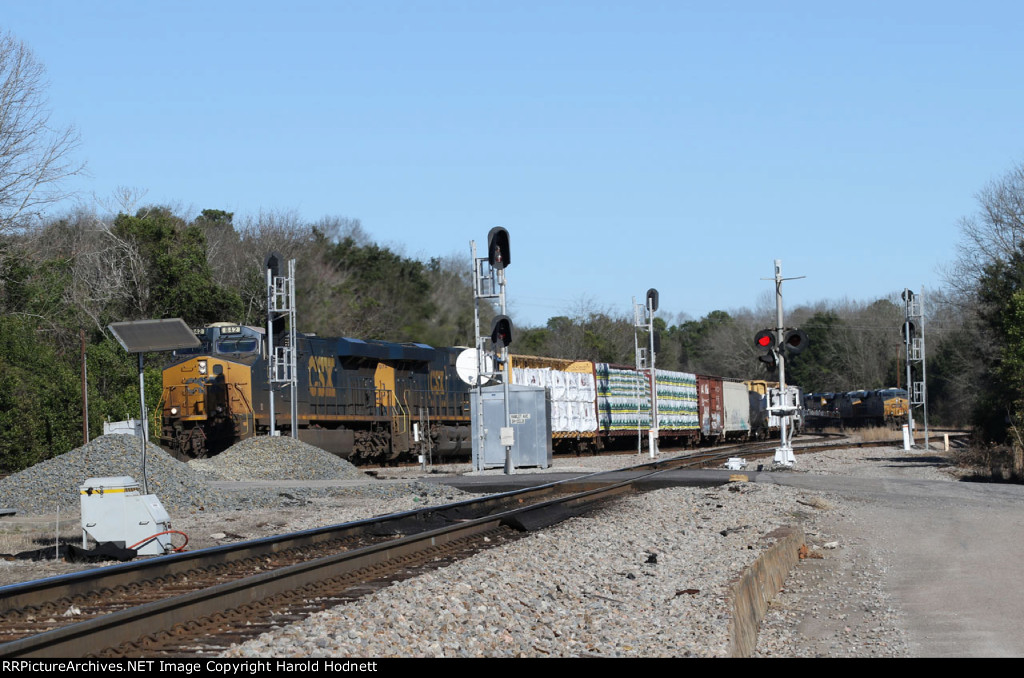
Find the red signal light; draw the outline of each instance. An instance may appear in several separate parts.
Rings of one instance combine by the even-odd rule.
[[[759,332],[755,337],[755,346],[759,348],[769,349],[775,347],[775,333],[770,330],[766,329]]]

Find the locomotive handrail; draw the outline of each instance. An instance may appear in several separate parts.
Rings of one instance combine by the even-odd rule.
[[[394,432],[399,433],[404,433],[408,432],[408,420],[409,416],[400,399],[395,393],[393,399],[394,403],[392,417],[392,423]],[[398,427],[400,422],[405,426]]]
[[[246,408],[246,411],[250,414],[255,414],[251,404],[245,397],[244,391],[241,389],[241,385],[238,383],[231,383],[231,385],[238,394],[239,399],[242,401]]]

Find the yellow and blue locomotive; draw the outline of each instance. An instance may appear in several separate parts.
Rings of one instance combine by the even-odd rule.
[[[470,428],[469,387],[458,378],[454,365],[460,348],[435,348],[424,344],[369,341],[347,338],[325,338],[299,333],[296,340],[296,421],[292,422],[291,388],[274,385],[274,429],[288,436],[296,428],[299,439],[354,461],[381,462],[400,458],[414,451],[413,425],[419,423],[434,455],[468,455]],[[271,391],[265,334],[261,328],[220,323],[194,330],[201,343],[199,348],[176,352],[163,372],[163,420],[161,444],[178,458],[185,459],[214,455],[240,440],[271,432]]]
[[[805,415],[812,428],[837,427],[887,426],[897,428],[906,421],[909,405],[907,390],[899,388],[884,388],[886,389],[863,390],[845,392],[808,394],[804,399]]]

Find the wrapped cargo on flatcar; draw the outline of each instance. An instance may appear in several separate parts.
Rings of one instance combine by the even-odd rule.
[[[586,361],[576,361],[528,356],[512,355],[512,383],[546,388],[550,396],[552,408],[551,417],[553,437],[575,437],[588,434],[595,435],[599,427],[596,410],[596,388],[593,363]]]
[[[598,417],[602,432],[633,431],[650,428],[651,422],[650,384],[649,375],[632,368],[618,367],[605,363],[597,363]],[[656,370],[659,423],[659,429],[663,431],[697,431],[699,427],[697,401],[697,382],[694,374],[662,370]]]

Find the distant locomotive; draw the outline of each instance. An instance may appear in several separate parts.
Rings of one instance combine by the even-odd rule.
[[[421,421],[437,455],[467,455],[470,426],[469,388],[456,376],[455,361],[460,349],[436,348],[420,344],[297,335],[297,422],[291,422],[291,388],[274,388],[275,427],[287,436],[296,425],[299,439],[355,461],[389,461],[407,454],[413,449],[413,424]],[[241,439],[270,433],[270,389],[263,330],[251,327],[219,323],[195,331],[202,344],[196,349],[177,351],[163,373],[163,420],[161,444],[181,459],[217,454]]]
[[[807,426],[817,429],[829,427],[840,428],[848,427],[881,426],[895,427],[906,421],[909,408],[908,395],[906,389],[892,388],[843,392],[813,393],[807,395],[804,402],[805,417]]]
[[[472,454],[470,400],[473,389],[458,376],[455,361],[464,348],[437,348],[415,343],[397,343],[297,334],[297,417],[294,423],[299,439],[358,463],[379,463],[412,457],[420,449],[412,434],[417,422],[432,456],[439,458],[468,457]],[[214,455],[243,439],[271,433],[271,406],[265,334],[261,328],[218,323],[194,330],[202,345],[194,349],[177,351],[163,373],[163,419],[161,444],[178,458],[187,459]],[[555,450],[591,453],[646,441],[651,422],[650,375],[633,367],[512,354],[512,382],[544,387],[551,404],[551,430]],[[659,438],[665,445],[684,446],[778,435],[779,418],[767,412],[774,382],[748,382],[657,369],[656,385]],[[291,388],[274,388],[274,428],[282,435],[291,435]],[[790,387],[789,403],[800,390]]]

